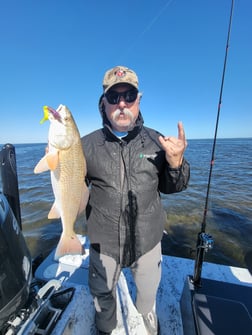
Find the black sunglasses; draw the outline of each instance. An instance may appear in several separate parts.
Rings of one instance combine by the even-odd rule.
[[[119,103],[122,96],[125,101],[125,102],[130,103],[134,102],[136,99],[138,94],[138,90],[133,88],[124,92],[119,92],[111,90],[109,90],[106,94],[105,92],[105,97],[106,97],[109,104],[113,104],[114,105]]]

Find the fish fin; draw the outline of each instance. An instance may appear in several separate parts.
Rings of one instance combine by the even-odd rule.
[[[49,167],[50,170],[55,170],[57,167],[59,163],[59,151],[56,151],[52,153],[48,153],[46,156],[47,163]]]
[[[46,155],[44,157],[40,159],[40,160],[37,164],[34,169],[34,173],[36,174],[44,172],[49,170],[49,167],[47,162]]]
[[[67,235],[63,233],[61,235],[60,240],[58,244],[55,252],[54,259],[57,260],[61,257],[65,255],[82,255],[84,252],[83,247],[80,241],[75,233],[74,232],[70,235]]]
[[[51,209],[48,214],[48,219],[56,219],[60,218],[60,213],[55,203],[55,201]]]
[[[44,172],[50,170],[54,170],[56,169],[59,162],[59,153],[60,152],[56,151],[52,153],[48,153],[43,157],[40,160],[37,164],[34,169],[34,173],[36,174]]]
[[[82,195],[80,203],[79,211],[78,214],[81,214],[86,208],[89,198],[89,190],[85,182],[84,182],[82,191]]]

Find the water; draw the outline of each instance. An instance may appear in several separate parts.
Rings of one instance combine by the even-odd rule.
[[[214,239],[214,246],[212,250],[206,253],[206,261],[237,266],[246,266],[245,256],[252,250],[252,162],[251,154],[252,138],[248,139],[221,139],[217,140],[215,155],[215,163],[213,168],[206,223],[206,232],[212,235]],[[187,190],[178,194],[162,195],[163,204],[167,212],[167,221],[166,230],[168,234],[163,241],[163,252],[172,255],[194,258],[197,235],[200,230],[203,217],[212,149],[212,140],[189,140],[186,156],[191,166],[191,175],[190,184]],[[17,165],[20,195],[22,223],[24,235],[33,257],[41,253],[46,253],[58,241],[61,231],[61,224],[59,220],[48,220],[47,215],[54,200],[50,182],[50,176],[47,172],[37,175],[33,173],[34,167],[44,153],[45,144],[21,144],[15,146],[17,159]],[[76,224],[76,233],[86,234],[85,216],[81,215]]]

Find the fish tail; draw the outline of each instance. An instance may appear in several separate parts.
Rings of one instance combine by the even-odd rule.
[[[56,249],[54,259],[57,260],[61,257],[65,255],[82,255],[84,250],[83,249],[82,245],[77,236],[74,232],[70,235],[65,235],[63,232],[61,236],[61,237]]]

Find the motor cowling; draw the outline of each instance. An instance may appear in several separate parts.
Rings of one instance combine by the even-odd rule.
[[[30,286],[32,278],[32,261],[31,256],[20,227],[6,198],[1,192],[0,195],[0,330],[4,324],[10,317],[15,315],[22,307],[24,307],[28,299],[29,295]]]

